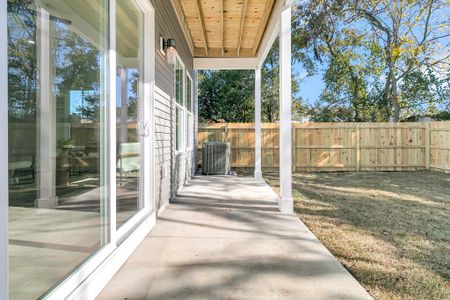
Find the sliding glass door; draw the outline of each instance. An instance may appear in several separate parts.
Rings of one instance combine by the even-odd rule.
[[[116,119],[117,133],[116,143],[117,159],[117,186],[116,191],[117,199],[116,208],[117,212],[116,217],[117,228],[121,227],[125,222],[131,218],[144,207],[144,199],[143,168],[145,139],[149,134],[149,124],[144,116],[143,89],[144,67],[144,13],[134,0],[116,0],[116,23],[117,81]]]
[[[154,62],[154,12],[148,0],[31,0],[21,1],[7,0],[8,104],[8,146],[9,242],[8,246],[9,274],[0,273],[0,281],[5,282],[8,277],[10,299],[35,299],[47,295],[60,299],[75,288],[109,256],[113,253],[140,222],[149,221],[153,208],[153,150],[152,133]]]
[[[105,162],[108,151],[107,134],[106,94],[107,86],[105,73],[108,35],[108,4],[106,0],[62,0],[12,1],[8,2],[8,135],[9,164],[8,169],[9,193],[9,278],[11,299],[34,299],[40,297],[61,281],[88,258],[108,243],[107,196],[105,192],[108,171]]]

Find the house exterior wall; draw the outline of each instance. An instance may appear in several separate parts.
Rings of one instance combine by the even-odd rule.
[[[155,49],[156,70],[155,71],[156,78],[155,99],[155,180],[156,208],[157,210],[165,206],[169,200],[186,181],[193,172],[194,158],[194,150],[179,153],[175,153],[175,147],[176,139],[175,134],[174,75],[174,66],[167,63],[165,58],[158,49]],[[179,56],[185,66],[187,72],[192,78],[194,82],[194,106],[193,110],[195,113],[197,107],[196,98],[196,77],[193,70],[193,58],[188,45],[181,28],[178,22],[176,14],[170,1],[164,0],[152,0],[155,10],[155,33],[156,45],[159,45],[159,40],[161,35],[164,39],[173,38],[176,40],[176,49]],[[189,136],[185,130],[186,139],[194,139],[194,136]],[[197,118],[194,112],[194,128],[196,128]]]

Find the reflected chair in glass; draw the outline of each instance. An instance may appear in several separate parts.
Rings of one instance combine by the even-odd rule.
[[[117,164],[120,177],[120,185],[122,185],[122,181],[125,174],[126,177],[130,172],[138,172],[140,168],[140,143],[136,142],[132,143],[121,143],[120,146]]]

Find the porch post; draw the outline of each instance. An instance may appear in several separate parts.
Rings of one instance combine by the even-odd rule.
[[[39,90],[37,98],[38,109],[37,150],[37,158],[38,168],[37,172],[38,192],[38,197],[35,202],[35,206],[39,208],[52,208],[56,206],[58,202],[56,194],[56,100],[54,94],[54,88],[52,80],[54,72],[51,54],[50,34],[51,28],[49,13],[44,8],[39,8],[37,16],[37,51],[39,78]]]
[[[279,155],[280,161],[279,165],[281,198],[279,206],[281,212],[288,213],[293,213],[292,184],[292,152],[291,129],[292,125],[291,106],[291,9],[289,1],[287,1],[287,7],[281,12],[279,46],[280,52],[280,150]]]
[[[256,180],[260,181],[262,180],[261,161],[261,68],[256,68],[255,71],[255,170],[254,175]]]

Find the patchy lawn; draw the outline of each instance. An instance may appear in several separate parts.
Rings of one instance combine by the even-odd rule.
[[[370,293],[375,299],[450,299],[450,175],[433,172],[419,171],[421,172],[372,172],[350,173],[316,173],[294,174],[293,179],[293,193],[297,215]],[[266,174],[265,178],[274,188],[278,190],[278,174]]]

